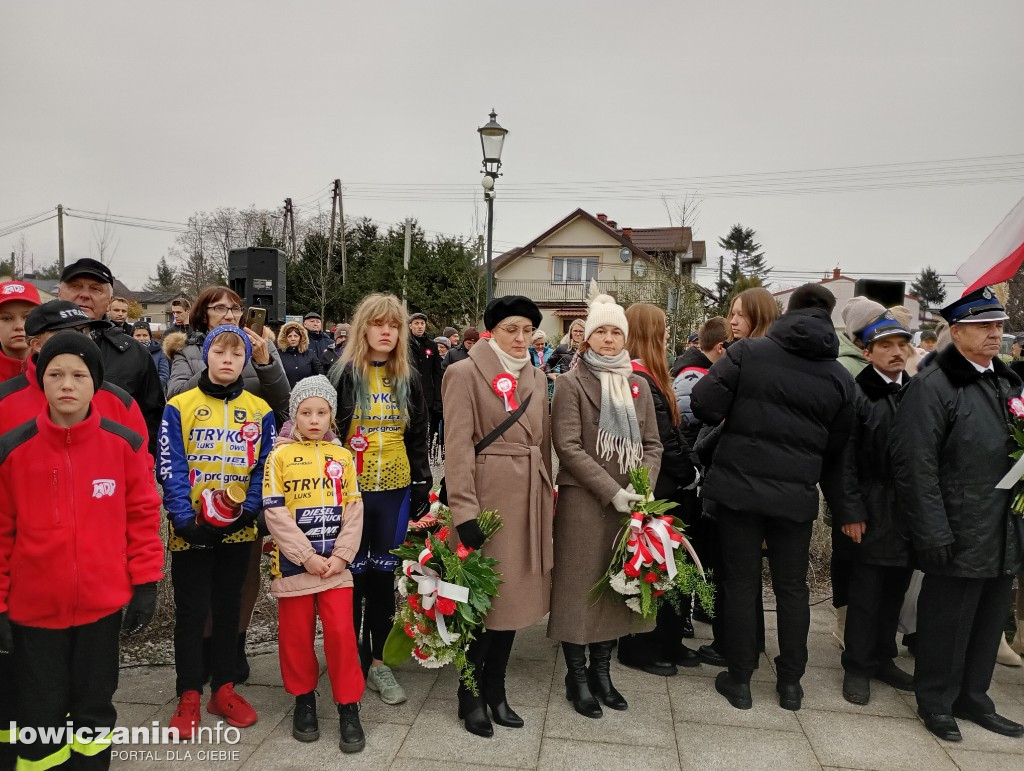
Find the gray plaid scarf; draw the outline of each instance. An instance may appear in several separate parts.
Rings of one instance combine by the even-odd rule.
[[[624,474],[641,464],[643,456],[642,438],[638,423],[628,378],[633,372],[629,353],[623,349],[618,356],[611,358],[602,356],[590,349],[583,354],[583,360],[591,371],[598,376],[601,384],[601,401],[597,447],[598,457],[607,460],[617,455],[620,472]]]

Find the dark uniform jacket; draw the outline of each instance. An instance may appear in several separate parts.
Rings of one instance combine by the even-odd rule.
[[[425,335],[418,337],[410,333],[410,352],[416,368],[419,373],[426,406],[430,410],[437,412],[441,411],[441,379],[442,375],[441,360],[436,343]]]
[[[890,445],[899,507],[907,520],[914,549],[921,550],[953,545],[953,562],[940,568],[929,568],[926,572],[956,577],[989,578],[1016,572],[1020,568],[1024,533],[1024,520],[1010,512],[1011,491],[995,489],[1012,464],[1009,454],[1018,448],[1011,434],[1008,401],[1021,393],[1022,381],[999,358],[993,359],[994,372],[981,374],[952,344],[936,355],[934,365],[919,373],[907,389],[895,419]]]
[[[897,508],[893,469],[889,455],[889,442],[898,406],[911,378],[904,372],[902,386],[886,382],[872,366],[867,366],[854,378],[857,386],[855,400],[856,418],[851,439],[846,448],[844,463],[843,487],[846,506],[832,518],[837,529],[842,525],[866,522],[866,528],[860,545],[840,532],[833,542],[840,558],[859,560],[869,564],[888,566],[907,566],[909,562],[909,546],[907,533]]]
[[[104,379],[122,388],[136,401],[147,425],[148,433],[148,450],[154,458],[157,454],[157,441],[165,403],[164,388],[149,350],[115,327],[94,332],[92,338],[100,349],[104,370]]]
[[[316,357],[319,361],[325,352],[334,345],[334,340],[332,336],[324,332],[314,332],[307,329],[306,331],[309,342],[309,349],[314,351]]]
[[[726,353],[694,387],[692,395],[693,414],[707,425],[725,424],[702,490],[705,497],[731,509],[806,522],[817,518],[819,506],[818,481],[830,502],[841,503],[842,453],[852,428],[854,383],[849,373],[837,362],[838,338],[828,313],[820,309],[801,309],[788,312],[774,322],[766,337],[742,340],[729,347]]]
[[[659,437],[663,447],[661,467],[654,490],[655,499],[676,499],[678,490],[692,484],[696,478],[696,470],[691,459],[691,448],[683,437],[680,427],[673,424],[671,411],[667,400],[673,397],[665,395],[652,375],[635,360],[633,366],[634,374],[646,380],[650,388],[657,422]]]

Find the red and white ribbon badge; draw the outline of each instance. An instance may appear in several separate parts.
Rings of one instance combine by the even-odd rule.
[[[257,423],[249,421],[243,424],[240,430],[240,436],[246,444],[247,462],[250,467],[255,464],[255,445],[260,436],[260,427]]]
[[[350,448],[354,451],[356,458],[356,470],[357,474],[361,474],[363,470],[363,453],[369,448],[369,443],[366,437],[362,432],[361,426],[358,426],[355,434],[350,438],[349,443]]]
[[[631,393],[633,398],[636,399],[640,396],[640,391],[639,384],[635,383],[631,385]]]
[[[335,505],[341,505],[343,492],[342,484],[342,480],[344,472],[344,464],[336,459],[328,459],[325,464],[324,471],[325,475],[332,481],[335,495]]]
[[[495,377],[492,382],[492,390],[499,396],[503,398],[506,412],[511,412],[519,407],[514,395],[517,388],[517,383],[513,375],[503,372]]]

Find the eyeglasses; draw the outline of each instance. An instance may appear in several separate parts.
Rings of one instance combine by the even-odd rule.
[[[238,305],[233,305],[229,306],[224,304],[216,304],[218,305],[209,306],[209,309],[217,313],[224,315],[231,313],[236,315],[241,313],[242,307]]]
[[[532,336],[535,331],[535,327],[531,326],[522,327],[498,325],[498,328],[502,330],[506,333],[514,337],[516,337],[521,334],[528,338]]]

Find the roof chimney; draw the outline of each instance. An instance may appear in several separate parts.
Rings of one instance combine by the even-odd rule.
[[[833,274],[832,276],[833,280],[839,279],[841,276],[841,271],[839,267],[838,266],[833,269]]]
[[[623,237],[627,238],[631,238],[633,228],[629,227],[622,227],[622,233]]]
[[[596,215],[598,220],[603,223],[607,223],[608,219],[606,214],[604,213],[599,213]]]
[[[612,230],[617,229],[617,222],[612,220],[608,220],[606,224],[607,224],[609,228],[614,229]]]

